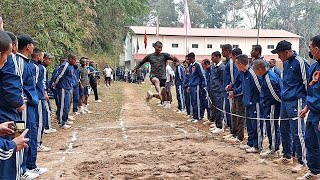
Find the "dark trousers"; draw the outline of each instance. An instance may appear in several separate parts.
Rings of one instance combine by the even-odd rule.
[[[209,97],[211,101],[211,106],[210,121],[216,123],[216,127],[222,129],[223,125],[223,112],[220,110],[223,110],[223,104],[224,98],[222,93],[220,94],[216,94],[213,92],[209,92]]]
[[[188,115],[192,114],[191,113],[191,96],[190,92],[187,92],[187,88],[184,88],[184,97],[186,109]]]
[[[306,124],[306,134],[305,134],[307,153],[308,151],[307,158],[307,164],[309,168],[309,169],[312,173],[319,174],[320,172],[320,131],[317,124],[312,122],[311,119],[314,118],[318,117],[319,119],[319,114],[316,116],[314,113],[310,112],[308,116],[308,120]]]
[[[99,100],[97,88],[97,82],[92,80],[90,80],[90,85],[92,89],[94,92],[95,100]]]
[[[243,141],[244,137],[244,125],[245,121],[244,118],[241,117],[231,116],[232,120],[231,119],[232,125],[232,131],[231,131],[234,137],[236,137],[241,141]],[[243,104],[243,95],[235,97],[234,98],[232,106],[232,113],[235,114],[242,116],[244,116],[244,112],[245,112]]]
[[[72,99],[73,105],[73,112],[77,112],[78,111],[78,107],[80,99],[79,88],[79,86],[77,86],[73,88],[73,101]]]

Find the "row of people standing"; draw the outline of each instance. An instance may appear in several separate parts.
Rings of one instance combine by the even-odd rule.
[[[273,59],[268,64],[262,55],[262,49],[260,45],[254,45],[251,52],[252,62],[239,48],[233,49],[230,44],[222,45],[222,55],[219,51],[212,53],[212,64],[207,58],[200,63],[196,61],[194,53],[188,54],[182,65],[176,62],[176,81],[177,97],[179,113],[186,111],[188,117],[192,116],[191,121],[196,123],[204,119],[204,113],[207,109],[208,118],[211,122],[211,133],[216,134],[221,134],[226,131],[230,133],[224,137],[227,141],[240,144],[240,148],[249,153],[260,153],[261,157],[277,157],[282,143],[283,154],[281,158],[274,161],[275,163],[288,165],[293,163],[293,156],[297,157],[298,163],[291,171],[296,172],[304,171],[308,165],[310,171],[299,179],[306,179],[319,176],[320,160],[319,135],[320,129],[317,93],[313,90],[317,89],[318,76],[317,72],[318,62],[314,64],[310,70],[307,62],[291,49],[291,43],[287,41],[281,41],[272,53],[277,54],[283,62],[284,71],[282,76]],[[315,49],[319,48],[319,35],[311,40],[310,46],[311,54],[320,54]],[[270,144],[267,149],[262,152],[262,145],[265,134]],[[313,112],[309,114],[306,128],[303,117],[309,108]],[[247,127],[248,142],[244,145],[244,127]],[[221,60],[221,55],[226,58],[225,64]]]

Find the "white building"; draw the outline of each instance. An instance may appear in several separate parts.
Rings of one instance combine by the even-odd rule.
[[[160,27],[158,35],[157,37],[156,27],[133,26],[129,28],[133,31],[132,32],[128,32],[125,39],[124,49],[124,53],[120,64],[125,66],[127,70],[133,69],[137,62],[142,60],[146,55],[154,52],[153,43],[158,40],[163,43],[163,51],[171,54],[175,56],[180,60],[183,61],[187,52],[195,52],[197,61],[206,58],[210,58],[211,53],[215,51],[221,51],[221,45],[226,44],[230,44],[234,47],[238,47],[242,49],[243,53],[249,55],[253,45],[257,44],[257,39],[258,29],[216,29],[194,28],[188,33],[188,37],[186,40],[186,32],[184,28]],[[292,49],[299,52],[299,40],[300,36],[283,30],[272,30],[262,29],[259,34],[259,43],[263,48],[262,53],[267,60],[273,58],[278,60],[277,55],[273,55],[271,52],[276,46],[279,41],[286,40],[292,43]],[[144,39],[146,33],[147,40],[147,46],[145,49]]]

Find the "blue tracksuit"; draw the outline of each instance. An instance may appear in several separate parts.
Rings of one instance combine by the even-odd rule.
[[[187,91],[188,87],[189,77],[189,72],[185,72],[185,78],[183,84],[184,96],[186,111],[187,111],[187,115],[191,115],[191,93]]]
[[[261,110],[259,100],[260,102],[261,80],[255,74],[252,68],[250,66],[249,69],[245,72],[240,72],[241,80],[241,85],[238,89],[233,89],[234,93],[234,95],[239,95],[237,94],[243,93],[243,103],[246,108],[246,116],[248,117],[246,120],[248,136],[248,144],[250,147],[254,147],[260,149],[261,149],[262,141],[262,135],[260,127],[261,126],[260,121],[261,120],[250,119],[253,118],[261,118],[260,111]]]
[[[272,68],[269,69],[274,72],[278,77],[280,80],[281,78],[281,73],[280,69],[276,66],[275,66]]]
[[[56,66],[53,72],[50,80],[48,88],[49,86],[53,94],[55,101],[56,106],[57,108],[59,103],[58,100],[57,89],[53,88],[54,82],[54,78],[52,78],[56,76],[59,69],[61,65],[60,63],[58,66]],[[56,110],[56,116],[58,112]]]
[[[307,155],[307,164],[309,168],[310,171],[316,174],[320,174],[320,131],[318,128],[320,117],[320,82],[316,81],[317,82],[313,81],[312,80],[317,78],[319,81],[320,69],[320,65],[318,60],[317,62],[312,65],[309,72],[310,76],[308,79],[309,84],[308,87],[307,105],[310,111],[307,120],[306,124],[306,128],[305,141],[308,154]]]
[[[21,79],[17,74],[15,66],[13,59],[15,59],[15,55],[11,54],[8,58],[6,62],[0,71],[0,122],[1,123],[9,121],[17,121],[21,120],[18,112],[16,108],[20,107],[24,104],[23,99]],[[15,179],[19,170],[19,168],[17,172],[16,163],[16,145],[11,141],[12,137],[0,137],[0,179]]]
[[[58,102],[57,113],[59,120],[59,124],[61,125],[65,125],[68,119],[68,114],[70,106],[70,96],[71,90],[73,86],[73,81],[74,69],[72,65],[67,62],[64,62],[59,68],[57,72],[53,78],[53,81],[56,85],[56,87],[58,95]]]
[[[234,84],[236,78],[239,73],[239,72],[233,60],[231,59],[227,59],[226,62],[225,70],[223,76],[223,82],[224,90],[228,84]],[[224,96],[225,94],[225,101],[224,108],[226,112],[231,113],[232,101],[232,99],[229,99],[229,95],[228,92],[225,91]],[[231,117],[229,114],[225,114],[227,126],[231,128],[232,131],[232,126]]]
[[[45,105],[44,103],[46,113],[44,113],[48,116],[45,117],[44,115],[44,127],[45,129],[49,129],[52,128],[51,125],[52,121],[51,123],[51,109],[50,100],[46,100]],[[44,84],[45,92],[47,92],[47,93],[51,90],[50,87],[50,83],[47,69],[45,65],[43,65],[44,69]]]
[[[201,105],[200,118],[202,119],[204,116],[205,109],[207,112],[207,119],[210,119],[211,114],[210,113],[211,110],[210,109],[209,98],[208,100],[207,94],[204,88],[207,87],[202,84],[201,87],[201,91],[203,91],[199,94],[201,94],[200,100],[202,104]],[[210,69],[206,69],[208,70],[204,70],[204,72],[206,80],[210,77]]]
[[[202,87],[206,87],[207,85],[205,75],[200,63],[196,62],[192,63],[191,63],[189,67],[189,76],[188,87],[190,88],[191,96],[191,101],[193,112],[193,119],[195,119],[200,120],[201,116],[201,106],[200,97],[202,96],[201,92],[202,92],[200,88]]]
[[[27,100],[27,105],[25,110],[22,114],[22,120],[26,121],[26,126],[29,130],[26,137],[30,139],[28,143],[29,147],[24,152],[24,156],[22,165],[22,169],[23,173],[27,170],[25,168],[32,169],[36,168],[37,148],[37,131],[38,133],[37,124],[37,109],[39,101],[38,95],[37,93],[35,80],[36,74],[36,68],[30,61],[27,57],[19,53],[17,53],[16,59],[19,65],[20,69],[22,73],[23,89],[23,93]]]
[[[80,99],[79,87],[80,77],[80,73],[78,68],[74,68],[74,72],[73,79],[74,80],[73,85],[73,112],[77,112],[78,111],[78,107]]]
[[[183,88],[183,84],[185,80],[185,71],[183,65],[180,64],[176,67],[175,72],[175,82],[176,90],[178,105],[178,109],[182,111],[183,110],[185,109],[184,92]]]
[[[307,90],[307,79],[309,72],[309,66],[304,59],[296,55],[292,55],[283,65],[283,86],[281,94],[282,99],[281,110],[281,119],[290,118],[297,118],[299,113],[306,104],[305,99],[306,101]],[[304,128],[305,124],[303,119],[299,118],[298,120],[281,121],[280,126],[282,142],[284,157],[290,159],[293,154],[293,142],[294,142],[298,160],[300,164],[306,164],[306,152],[304,140]]]
[[[261,81],[261,87],[260,100],[262,108],[262,117],[266,119],[278,119],[280,115],[281,97],[281,81],[277,75],[271,70],[268,70],[267,73],[262,76]],[[281,142],[280,141],[280,132],[279,121],[277,120],[269,120],[271,121],[266,121],[266,128],[267,134],[269,141],[269,149],[273,152],[278,151]],[[262,131],[263,133],[263,128]]]
[[[47,107],[46,105],[47,101],[45,98],[46,80],[46,76],[45,72],[46,70],[44,66],[36,61],[32,60],[31,62],[33,63],[35,72],[33,73],[37,76],[35,76],[36,88],[39,100],[39,102],[37,110],[37,126],[38,130],[37,137],[37,141],[38,145],[41,145],[42,143],[42,139],[44,127],[48,125],[45,124],[48,122],[48,114]]]
[[[216,123],[216,127],[221,128],[223,127],[223,112],[216,108],[223,109],[224,96],[225,88],[223,85],[223,74],[225,69],[225,65],[221,62],[215,65],[211,65],[210,70],[210,75],[208,79],[208,88],[209,96],[211,100],[212,104],[211,110],[213,119]]]

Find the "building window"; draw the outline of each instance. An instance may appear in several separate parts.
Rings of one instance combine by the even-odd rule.
[[[239,45],[233,45],[233,48],[239,48]]]
[[[192,48],[198,48],[198,44],[192,44]]]
[[[212,48],[212,44],[207,44],[207,48],[213,49]]]
[[[267,49],[274,49],[274,45],[267,45]]]
[[[178,48],[178,44],[172,44],[172,48]]]

